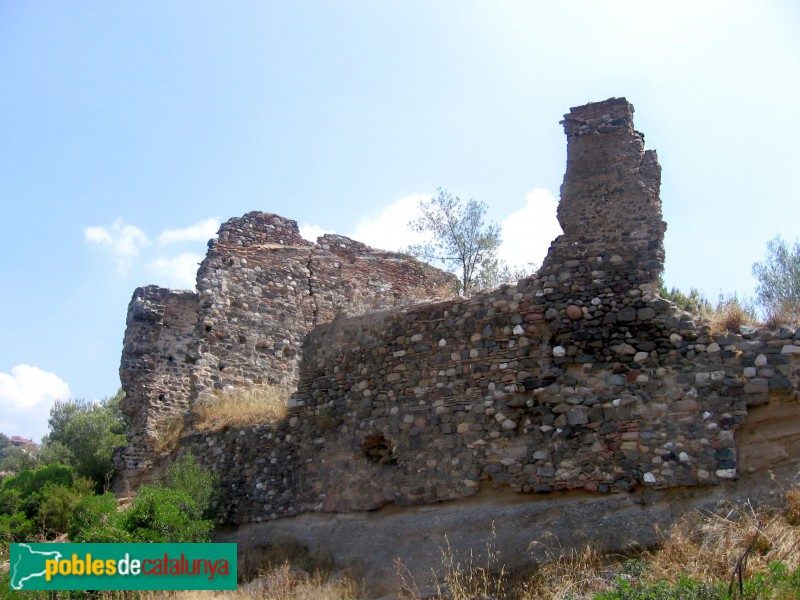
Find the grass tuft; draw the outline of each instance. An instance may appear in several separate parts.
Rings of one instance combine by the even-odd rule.
[[[162,419],[158,424],[155,437],[153,441],[153,447],[156,454],[170,453],[178,447],[180,437],[184,430],[185,424],[183,415],[175,414]]]
[[[782,302],[769,306],[765,311],[765,325],[771,329],[776,329],[782,327],[797,327],[800,323],[800,305],[790,302]]]
[[[239,388],[231,392],[219,392],[213,400],[204,402],[195,407],[195,428],[202,430],[217,430],[230,426],[242,427],[247,425],[267,423],[276,421],[286,416],[288,401],[291,391],[287,388],[275,385],[266,385],[250,388]]]

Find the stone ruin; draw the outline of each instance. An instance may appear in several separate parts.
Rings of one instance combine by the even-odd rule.
[[[115,458],[120,480],[137,483],[147,476],[163,424],[171,418],[184,418],[193,403],[231,389],[269,384],[296,387],[304,337],[317,326],[338,317],[365,313],[452,295],[457,283],[456,277],[402,254],[375,249],[341,235],[326,234],[313,243],[302,238],[296,222],[273,214],[253,212],[223,223],[197,273],[197,292],[178,291],[152,286],[136,289],[129,306],[120,375],[125,394],[122,408],[132,423],[128,447]]]
[[[558,213],[563,232],[553,243],[540,271],[527,279],[467,298],[450,298],[453,277],[401,255],[375,250],[340,236],[323,236],[315,245],[301,239],[293,221],[255,212],[223,225],[198,273],[197,294],[150,287],[136,290],[129,309],[121,371],[132,428],[129,447],[119,458],[118,482],[138,483],[154,463],[151,438],[166,415],[187,416],[193,403],[232,387],[274,382],[295,386],[285,419],[215,432],[186,430],[179,451],[190,452],[219,476],[224,490],[218,519],[236,528],[224,536],[250,546],[289,536],[311,547],[326,546],[338,559],[362,561],[372,573],[383,573],[394,552],[427,570],[445,531],[457,551],[479,546],[489,529],[497,530],[497,545],[509,565],[530,559],[530,543],[546,532],[556,532],[564,545],[579,544],[581,531],[610,550],[654,542],[657,528],[691,507],[763,485],[765,468],[795,473],[800,434],[797,400],[800,331],[745,328],[713,333],[707,324],[658,296],[658,278],[664,263],[659,162],[633,125],[633,107],[622,97],[571,109],[562,123],[568,140],[568,160]],[[375,540],[393,535],[390,550]]]

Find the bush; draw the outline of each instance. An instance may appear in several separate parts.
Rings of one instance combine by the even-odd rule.
[[[28,541],[34,537],[37,533],[37,528],[35,522],[22,512],[17,512],[10,515],[0,515],[0,543],[5,544]]]
[[[43,499],[42,491],[48,484],[53,485],[72,486],[75,478],[74,471],[71,467],[59,464],[53,464],[33,470],[24,469],[14,476],[6,477],[0,486],[0,512],[10,514],[19,511],[25,512],[27,516],[32,518],[38,513],[40,505]]]
[[[69,537],[76,542],[207,542],[214,523],[205,518],[209,511],[209,501],[214,491],[215,478],[196,463],[193,457],[189,455],[176,462],[167,470],[167,483],[142,486],[128,509],[121,512],[113,495],[90,496],[77,503],[69,528]]]
[[[735,294],[720,294],[717,300],[714,304],[698,290],[692,287],[688,295],[675,288],[667,289],[663,279],[659,279],[659,295],[663,298],[672,302],[685,311],[700,316],[709,322],[712,333],[719,333],[727,331],[738,332],[741,326],[755,323],[757,319],[756,307],[750,298],[740,298]]]
[[[662,277],[659,281],[659,294],[661,298],[671,301],[681,309],[692,314],[701,314],[712,309],[710,301],[696,288],[691,288],[688,295],[674,287],[668,289]]]
[[[185,455],[171,465],[166,472],[166,483],[169,488],[186,492],[202,509],[203,516],[209,518],[213,516],[211,509],[211,503],[215,494],[217,479],[212,473],[200,466],[192,455]]]
[[[705,583],[696,581],[690,578],[682,578],[677,584],[670,584],[666,582],[648,583],[634,583],[624,580],[618,580],[616,589],[608,592],[601,593],[595,596],[595,600],[722,600],[728,598],[727,593],[719,586],[712,586]]]
[[[38,518],[43,530],[56,533],[63,533],[67,532],[76,505],[84,498],[92,494],[93,482],[85,478],[78,478],[73,486],[67,486],[60,484],[48,484],[43,487],[41,493],[42,499],[39,507]]]
[[[129,533],[123,529],[122,513],[119,512],[117,499],[110,493],[88,496],[79,501],[75,507],[67,531],[72,542],[122,542],[131,541]]]
[[[130,508],[123,515],[123,528],[131,534],[136,541],[147,542],[207,542],[213,526],[213,522],[202,518],[206,507],[200,504],[186,491],[158,485],[141,487]]]

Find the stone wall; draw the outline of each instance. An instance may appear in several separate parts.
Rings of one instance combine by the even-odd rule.
[[[785,450],[771,454],[770,466],[791,458],[789,450],[800,442],[799,428],[785,428],[797,414],[798,353],[800,349],[800,331],[761,332],[709,335],[706,328],[668,306],[656,313],[651,326],[661,328],[656,350],[638,358],[622,349],[606,362],[580,363],[554,356],[537,306],[535,281],[528,280],[486,296],[333,322],[308,335],[300,384],[287,418],[277,423],[218,433],[193,434],[183,440],[187,448],[222,476],[227,491],[222,520],[235,523],[252,522],[314,510],[345,512],[376,509],[387,504],[408,506],[469,497],[483,488],[532,493],[578,490],[600,493],[628,491],[638,486],[661,488],[717,483],[738,477],[736,432],[754,408],[778,412],[785,423],[766,441]],[[742,451],[750,462],[763,451],[763,435],[747,435]]]
[[[198,297],[194,292],[176,291],[153,286],[136,289],[128,309],[127,324],[120,369],[121,382],[126,394],[120,407],[130,420],[129,448],[115,456],[115,466],[120,471],[136,470],[151,458],[153,442],[170,419],[181,416],[188,407],[191,394],[191,377],[194,359],[192,353],[195,345],[194,332],[198,311]]]
[[[314,244],[300,237],[296,222],[272,214],[251,213],[221,225],[219,239],[211,241],[208,253],[198,272],[197,285],[200,298],[200,317],[196,332],[199,345],[194,393],[200,399],[227,386],[249,386],[269,383],[296,386],[299,355],[305,335],[315,327],[340,315],[354,315],[453,294],[455,278],[405,255],[375,249],[342,236],[324,235]]]
[[[132,420],[128,447],[116,456],[118,490],[125,483],[135,485],[146,478],[160,437],[176,426],[173,419],[186,415],[192,402],[214,400],[219,394],[241,387],[275,384],[295,388],[303,341],[309,330],[340,315],[355,315],[384,308],[402,306],[454,293],[457,278],[402,254],[375,249],[340,235],[324,235],[314,243],[301,238],[296,222],[273,214],[252,212],[223,223],[197,273],[197,293],[167,290],[153,286],[136,289],[129,307],[120,374],[126,397],[123,408]]]
[[[797,400],[800,330],[765,331],[745,326],[733,332],[711,332],[708,325],[657,296],[657,278],[663,267],[663,224],[659,196],[660,166],[632,125],[633,108],[622,98],[571,109],[563,122],[568,140],[568,165],[558,214],[564,234],[554,241],[540,272],[511,286],[462,299],[399,306],[355,316],[393,298],[376,265],[394,282],[409,274],[401,256],[376,253],[352,242],[329,236],[313,249],[282,233],[288,222],[269,214],[276,232],[232,236],[235,246],[221,232],[199,274],[200,314],[196,327],[202,373],[193,380],[193,393],[272,378],[275,382],[298,377],[286,417],[276,422],[214,432],[186,432],[181,447],[219,474],[224,491],[219,519],[230,524],[258,523],[301,513],[371,511],[388,505],[409,506],[468,499],[483,491],[532,498],[556,492],[601,496],[633,491],[717,486],[736,479],[745,470],[762,468],[757,455],[769,448],[772,466],[793,458],[791,449],[800,447]],[[273,344],[260,363],[255,349],[264,330]],[[422,282],[412,278],[406,298],[428,292]],[[230,357],[226,365],[213,364],[221,356]],[[294,362],[278,354],[289,348]],[[273,324],[266,315],[284,315]],[[299,334],[301,321],[310,333]]]

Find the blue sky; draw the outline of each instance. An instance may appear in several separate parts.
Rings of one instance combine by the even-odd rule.
[[[380,247],[403,246],[410,238],[402,226],[413,214],[415,199],[434,194],[437,187],[487,202],[490,218],[504,225],[506,258],[516,263],[539,262],[557,229],[552,216],[565,166],[565,140],[559,121],[572,105],[624,95],[636,106],[636,123],[662,162],[668,284],[709,293],[753,293],[752,263],[764,257],[767,240],[778,234],[791,241],[800,235],[800,205],[797,201],[800,75],[800,5],[792,0],[756,2],[563,2],[450,0],[248,1],[26,2],[0,1],[0,337],[0,432],[40,438],[53,400],[66,397],[98,399],[116,392],[127,302],[136,286],[153,283],[174,287],[192,287],[192,273],[220,221],[258,209],[296,219],[307,232],[334,231]]]

